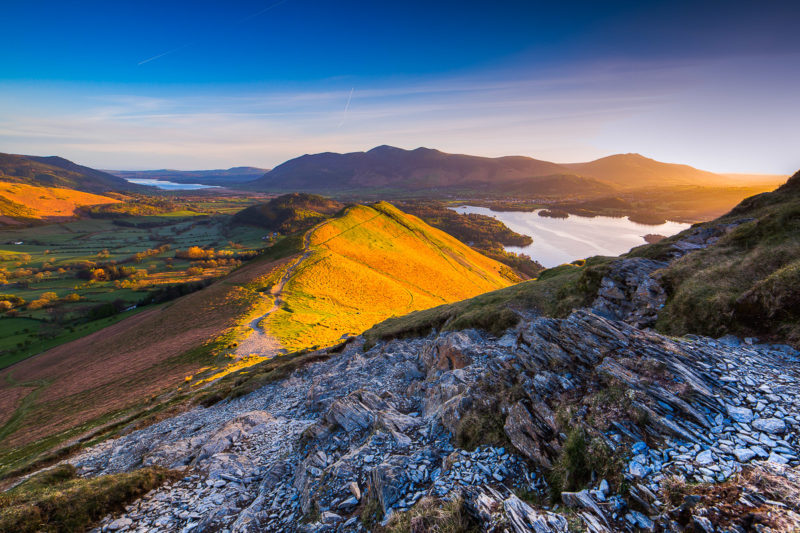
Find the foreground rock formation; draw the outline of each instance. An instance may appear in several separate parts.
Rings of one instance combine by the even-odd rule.
[[[760,471],[798,489],[800,410],[798,353],[787,347],[702,338],[672,339],[582,310],[565,319],[526,319],[499,339],[469,330],[385,343],[364,352],[359,343],[244,397],[188,412],[94,447],[70,460],[83,475],[94,476],[155,464],[185,470],[185,478],[154,491],[130,506],[123,515],[106,518],[101,530],[162,531],[360,531],[410,508],[422,498],[460,498],[485,531],[567,531],[569,521],[594,531],[649,530],[747,530],[727,507],[741,508],[740,516],[763,513],[762,524],[781,532],[779,523],[800,524],[796,506],[754,489],[725,507],[731,522],[723,525],[720,513],[701,496],[680,493],[672,503],[664,499],[678,483],[721,483]],[[565,463],[564,448],[574,441],[577,427],[588,444],[580,452],[619,465],[619,470],[581,477]],[[554,487],[554,470],[577,482]],[[458,446],[472,439],[480,445],[470,451]],[[552,489],[563,490],[557,505]]]

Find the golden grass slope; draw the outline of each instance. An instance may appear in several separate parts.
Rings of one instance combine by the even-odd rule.
[[[348,209],[343,216],[325,222],[310,231],[305,238],[310,252],[283,289],[282,307],[265,319],[262,325],[290,351],[333,344],[346,335],[358,334],[387,318],[469,298],[482,293],[511,285],[519,280],[507,267],[478,253],[454,238],[397,209],[389,204],[381,202],[370,206],[355,206]]]
[[[8,202],[1,202],[0,206],[8,206],[15,212],[6,212],[6,208],[0,208],[0,215],[7,216],[24,216],[28,218],[71,217],[76,215],[76,209],[83,206],[119,203],[120,200],[105,196],[68,189],[52,187],[41,187],[18,183],[0,181],[0,197]],[[11,208],[16,204],[17,208]]]

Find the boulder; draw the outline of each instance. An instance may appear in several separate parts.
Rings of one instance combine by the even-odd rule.
[[[727,404],[726,409],[731,419],[737,422],[741,423],[746,424],[750,423],[753,419],[753,413],[751,409],[744,407],[739,407],[728,405]]]
[[[333,402],[325,415],[325,419],[332,424],[340,426],[348,433],[354,433],[371,428],[377,419],[376,408],[386,407],[388,405],[373,393],[368,391],[356,391]]]

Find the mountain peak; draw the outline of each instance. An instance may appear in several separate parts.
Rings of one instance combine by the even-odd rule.
[[[372,154],[377,153],[383,153],[402,152],[406,152],[406,150],[396,147],[383,144],[385,145],[380,145],[373,148],[366,152]]]

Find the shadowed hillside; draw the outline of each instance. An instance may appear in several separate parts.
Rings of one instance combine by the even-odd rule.
[[[22,183],[35,186],[68,188],[86,192],[98,193],[114,191],[145,191],[149,188],[130,183],[126,180],[102,171],[79,165],[63,158],[54,156],[46,157],[8,154],[0,154],[0,181]]]
[[[142,409],[155,395],[183,384],[185,377],[210,364],[222,346],[217,339],[236,325],[258,299],[253,281],[279,267],[283,261],[256,260],[207,288],[163,305],[142,312],[80,339],[59,346],[0,371],[0,472],[18,457],[9,450],[39,441],[28,453],[46,449],[58,442],[85,432],[117,416],[124,416],[129,409]]]
[[[388,146],[380,146],[368,151],[343,154],[329,153],[306,155],[283,163],[247,186],[253,190],[274,191],[296,190],[318,192],[339,192],[360,193],[384,191],[392,192],[449,191],[480,192],[488,194],[563,195],[611,193],[614,187],[593,179],[575,176],[572,171],[554,163],[519,156],[491,158],[446,153],[426,148],[406,150]]]
[[[266,203],[251,206],[237,213],[233,218],[232,223],[262,227],[270,231],[287,234],[307,229],[327,218],[342,208],[343,204],[317,195],[301,193],[294,193],[281,196],[273,199]]]

